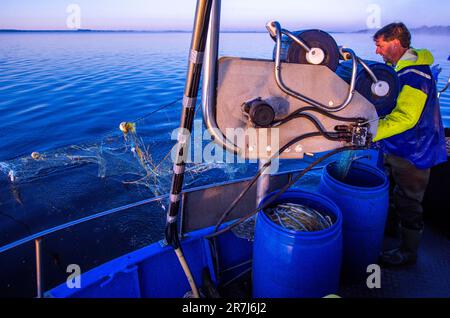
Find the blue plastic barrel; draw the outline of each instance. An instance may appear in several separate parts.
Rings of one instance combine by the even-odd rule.
[[[338,291],[342,257],[342,217],[339,207],[331,200],[321,195],[306,192],[299,190],[289,190],[276,199],[270,206],[288,202],[306,205],[330,216],[334,223],[330,228],[321,231],[311,232],[304,232],[288,230],[272,222],[266,214],[262,212],[258,214],[255,230],[255,235],[253,251],[253,298],[274,298],[323,297]],[[261,206],[277,193],[277,191],[268,195],[261,203]]]
[[[389,182],[384,172],[373,166],[354,161],[344,181],[337,180],[336,163],[330,163],[324,169],[319,188],[319,192],[331,199],[340,207],[343,217],[343,238],[344,242],[343,257],[343,270],[346,277],[358,278],[366,273],[368,265],[377,263],[377,259],[381,251],[388,208]]]

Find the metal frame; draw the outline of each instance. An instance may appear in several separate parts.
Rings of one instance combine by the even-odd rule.
[[[312,99],[292,90],[284,84],[281,75],[281,46],[283,30],[278,22],[275,21],[271,23],[275,31],[276,46],[275,61],[275,66],[274,70],[275,76],[276,81],[280,89],[287,94],[293,97],[311,105],[330,112],[337,112],[342,110],[349,105],[353,98],[355,91],[356,80],[357,72],[357,65],[358,59],[353,51],[349,49],[342,49],[343,53],[349,53],[353,62],[352,67],[352,72],[351,81],[347,95],[345,101],[340,105],[333,107],[327,106],[317,101]],[[302,43],[300,40],[296,41],[298,43]],[[285,31],[284,33],[289,36]],[[295,38],[292,34],[290,35]]]
[[[376,76],[372,70],[370,68],[363,60],[358,57],[357,60],[359,64],[361,64],[364,69],[368,74],[371,78],[372,80],[375,84],[379,82],[378,78]]]
[[[219,45],[220,20],[221,4],[221,0],[213,0],[210,20],[204,58],[204,70],[202,94],[202,109],[205,126],[216,143],[223,148],[232,153],[240,155],[242,151],[235,144],[227,139],[222,133],[218,127],[216,120],[216,114],[215,110],[216,104],[216,93],[217,69]]]
[[[216,110],[215,112],[217,94],[216,90],[219,42],[220,22],[221,0],[213,0],[210,20],[204,58],[204,70],[202,96],[202,108],[205,125],[216,143],[223,148],[230,152],[242,156],[241,149],[228,139],[223,134],[218,127],[216,119]],[[342,110],[351,103],[355,90],[358,62],[365,69],[375,84],[379,82],[376,76],[366,63],[362,60],[350,49],[340,48],[341,54],[344,58],[352,59],[352,74],[349,89],[345,100],[341,105],[330,107],[296,92],[292,90],[284,84],[281,75],[281,36],[284,34],[300,45],[308,52],[312,50],[307,44],[287,30],[281,28],[278,22],[275,21],[267,23],[266,27],[272,39],[276,42],[275,65],[274,71],[276,81],[280,89],[287,94],[311,105],[325,110],[329,112],[337,112]]]

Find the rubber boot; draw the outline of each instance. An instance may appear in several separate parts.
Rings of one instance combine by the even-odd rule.
[[[398,221],[397,220],[389,219],[388,220],[386,224],[385,229],[384,235],[394,238],[400,238],[400,225]]]
[[[423,230],[412,230],[402,227],[400,228],[401,238],[401,247],[388,251],[382,253],[380,257],[380,264],[389,267],[397,266],[411,265],[416,263],[417,259],[417,254],[420,242],[422,235]]]

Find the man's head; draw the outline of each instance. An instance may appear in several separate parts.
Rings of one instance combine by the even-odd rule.
[[[375,42],[376,46],[376,53],[382,56],[385,62],[388,62],[395,65],[398,61],[403,55],[410,47],[411,43],[411,35],[409,31],[406,26],[402,23],[392,23],[377,31],[373,38]]]

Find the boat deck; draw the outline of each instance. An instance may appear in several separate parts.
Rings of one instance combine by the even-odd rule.
[[[340,296],[344,297],[391,298],[435,298],[450,297],[450,240],[443,232],[430,222],[428,222],[425,227],[423,240],[419,249],[419,256],[416,265],[399,268],[382,268],[381,273],[381,289],[369,289],[365,281],[356,283],[345,283],[341,285]],[[389,249],[397,247],[400,240],[385,236],[384,249]]]
[[[399,268],[381,268],[381,289],[368,289],[366,279],[370,274],[358,281],[341,280],[340,288],[338,295],[345,298],[450,298],[450,214],[447,208],[450,204],[449,188],[450,161],[432,169],[429,185],[423,202],[425,227],[422,241],[419,250],[419,256],[416,265]],[[225,297],[251,297],[251,275],[247,275],[238,282],[226,289],[221,291]],[[383,250],[395,249],[399,244],[401,239],[385,236],[383,244]],[[315,174],[308,177],[309,189],[314,192],[319,182],[319,175]]]
[[[366,284],[366,280],[362,279],[359,281],[341,281],[340,289],[337,295],[344,298],[450,298],[450,239],[444,231],[436,226],[432,221],[427,222],[422,243],[419,252],[419,257],[416,265],[399,268],[381,268],[381,288],[377,289],[369,289]],[[222,297],[239,298],[251,298],[251,274],[249,273],[238,281],[224,289],[219,290]],[[384,249],[395,248],[398,243],[398,239],[386,236],[384,243]]]
[[[184,297],[189,289],[186,278],[171,247],[159,242],[128,252],[121,251],[119,244],[125,239],[109,228],[104,236],[105,244],[92,244],[91,236],[77,236],[77,232],[65,232],[64,241],[60,235],[46,240],[47,251],[65,252],[58,259],[45,255],[45,287],[50,289],[48,297],[136,297],[151,298]],[[369,274],[358,281],[347,281],[342,279],[338,296],[346,298],[450,298],[450,215],[444,207],[450,206],[448,191],[450,166],[449,162],[432,170],[429,188],[424,202],[425,212],[425,229],[419,252],[419,258],[416,265],[403,268],[381,270],[381,289],[369,289],[365,283]],[[247,299],[252,297],[251,264],[252,243],[246,238],[240,238],[233,232],[227,232],[218,239],[219,275],[213,271],[215,281],[219,281],[218,294],[204,292],[205,296],[215,297]],[[206,286],[205,282],[212,283],[212,279],[205,280],[203,276],[204,269],[213,269],[213,256],[209,247],[204,238],[214,228],[202,226],[197,230],[184,218],[186,226],[190,224],[191,230],[183,239],[185,256],[198,282],[198,286]],[[29,272],[33,271],[34,260],[30,254],[27,260],[22,257],[27,246],[23,246],[19,252],[5,254],[8,277],[0,275],[0,291],[10,296],[15,294],[28,297],[34,290],[35,276],[19,273],[19,268],[27,267]],[[198,197],[204,197],[224,204],[224,197],[218,198],[212,194],[228,194],[230,201],[235,197],[230,187],[238,193],[239,187],[245,185],[246,180],[236,184],[232,183],[210,188],[201,188],[185,194],[185,212],[201,211],[201,217],[206,215],[202,206],[208,206],[209,216],[214,210],[211,205]],[[68,289],[64,282],[56,287],[68,277],[63,265],[76,263],[86,258],[81,268],[88,269],[83,274],[83,283],[88,287],[80,290]],[[316,191],[322,173],[318,170],[309,173],[295,186],[311,191]],[[395,247],[399,240],[386,236],[383,249],[389,249]],[[279,175],[273,181],[273,186],[286,181],[287,175]],[[92,255],[103,259],[91,261]],[[150,206],[141,206],[142,209],[149,211]],[[115,246],[113,250],[104,247]],[[209,283],[210,291],[215,290]],[[223,205],[216,209],[222,211]],[[187,210],[189,201],[192,206]],[[249,211],[244,206],[242,211]],[[162,216],[161,223],[166,220]]]

